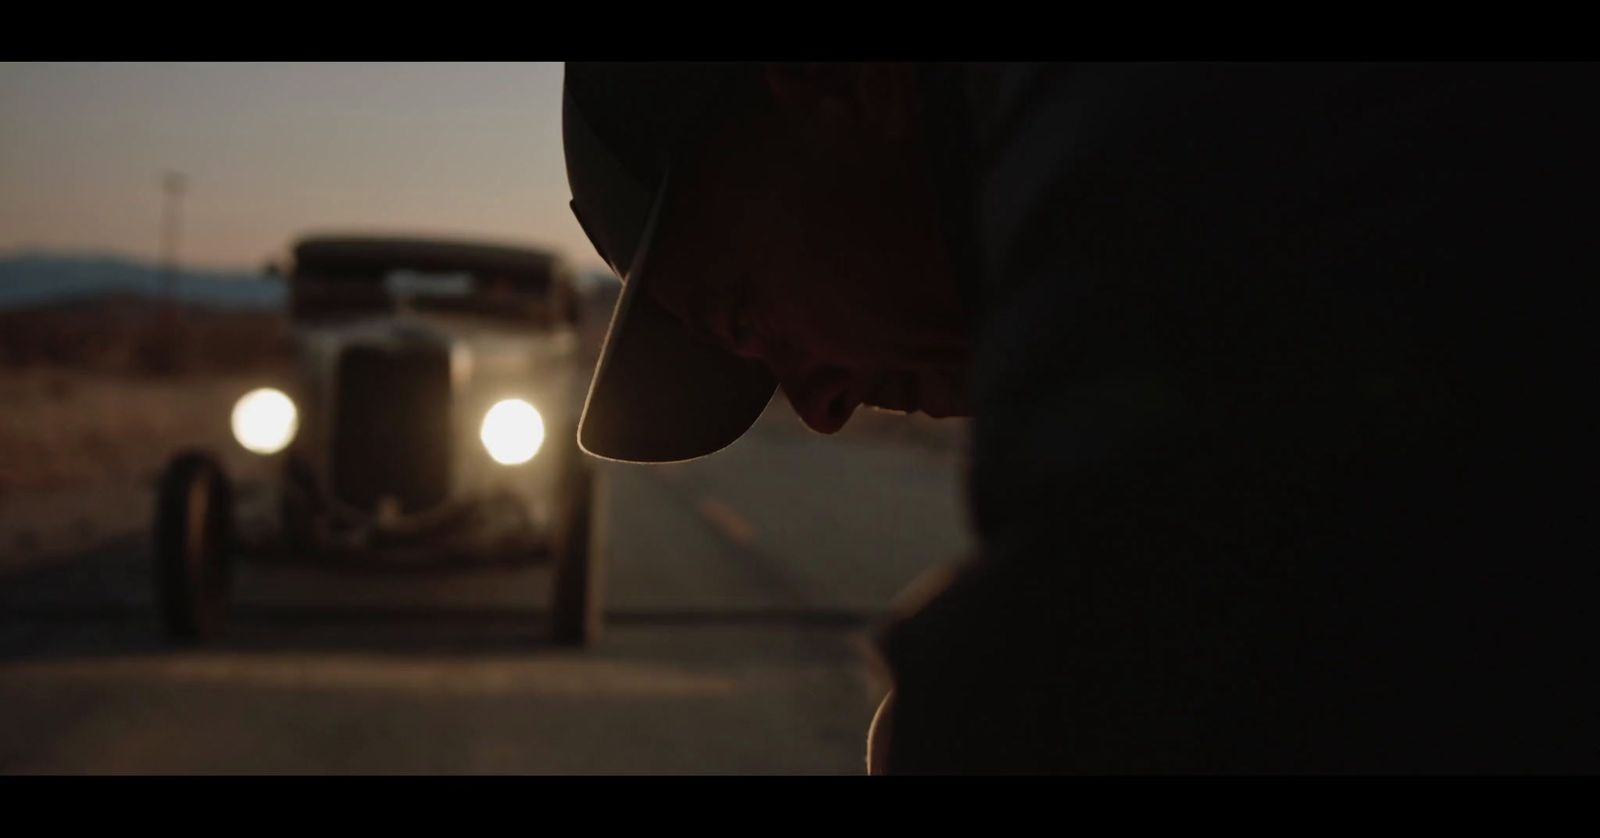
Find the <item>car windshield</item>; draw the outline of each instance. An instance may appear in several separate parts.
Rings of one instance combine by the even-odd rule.
[[[390,297],[419,299],[436,298],[459,298],[471,295],[478,286],[478,278],[469,272],[425,272],[403,269],[389,272],[383,279],[385,291]]]
[[[345,247],[336,252],[302,251],[292,278],[292,311],[296,319],[323,320],[396,312],[403,310],[464,313],[527,322],[544,322],[549,319],[550,293],[556,270],[548,261],[491,252],[479,260],[444,258],[453,255],[423,249],[426,245],[412,245],[411,250]]]

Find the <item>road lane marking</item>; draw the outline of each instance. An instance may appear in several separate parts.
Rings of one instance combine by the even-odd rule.
[[[701,497],[697,503],[697,510],[703,518],[727,540],[742,547],[749,547],[754,544],[757,532],[755,527],[739,513],[717,499],[710,497]]]

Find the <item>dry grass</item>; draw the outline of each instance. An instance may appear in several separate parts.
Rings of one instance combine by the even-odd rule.
[[[233,401],[248,388],[282,377],[287,359],[289,329],[281,316],[270,312],[185,310],[169,320],[158,304],[124,297],[0,312],[0,545],[0,571],[141,531],[151,513],[153,483],[169,458],[182,447],[208,447],[231,461],[246,457],[230,440],[226,417]]]
[[[146,475],[158,467],[177,445],[225,443],[228,404],[251,382],[282,377],[288,358],[290,328],[280,313],[257,311],[224,311],[190,308],[170,312],[157,303],[137,298],[105,298],[0,312],[0,450],[0,499],[21,492],[115,482]]]
[[[170,310],[156,302],[136,297],[110,297],[0,312],[0,368],[64,368],[134,376],[252,371],[281,367],[290,348],[290,325],[281,312],[220,310],[188,307]]]
[[[233,444],[226,424],[232,401],[262,380],[253,374],[119,375],[82,369],[33,367],[0,370],[0,495],[0,574],[87,549],[99,543],[142,533],[154,509],[154,483],[165,464],[179,449],[194,446],[217,452],[231,475],[241,476],[260,470],[262,463]]]
[[[0,369],[0,402],[7,406],[0,416],[0,503],[18,493],[75,486],[143,480],[153,476],[177,447],[194,445],[226,450],[229,445],[227,423],[232,401],[262,380],[250,374],[173,376],[117,376],[99,372],[62,368]]]

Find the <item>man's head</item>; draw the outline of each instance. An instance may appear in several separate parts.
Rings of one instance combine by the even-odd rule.
[[[597,246],[629,284],[616,317],[586,413],[582,442],[592,453],[630,460],[682,459],[720,449],[751,424],[776,382],[808,425],[828,434],[841,428],[860,404],[944,416],[965,414],[966,336],[935,186],[928,164],[918,88],[912,68],[890,65],[721,65],[710,68],[569,66],[567,76],[567,155],[575,209]],[[706,356],[677,366],[704,366],[694,393],[655,385],[637,367],[673,365],[671,350],[647,355],[642,344],[685,339],[698,342]],[[715,431],[680,427],[695,443],[686,449],[662,439],[665,429],[629,430],[653,421],[651,402],[687,401],[676,424],[692,424],[699,406]],[[667,116],[655,136],[627,115],[661,106],[673,72],[687,75],[681,84],[712,92]],[[604,204],[644,206],[639,197],[621,200],[597,170],[608,165],[651,197],[649,210],[629,209],[621,222]],[[706,388],[743,388],[748,394],[730,400]],[[628,352],[629,330],[650,331]],[[596,158],[592,145],[606,147],[605,158]]]

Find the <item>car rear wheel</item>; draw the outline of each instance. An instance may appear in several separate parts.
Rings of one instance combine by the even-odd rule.
[[[209,641],[221,635],[225,621],[231,573],[229,549],[232,532],[232,491],[225,474],[215,460],[204,453],[190,452],[174,457],[160,479],[154,531],[154,550],[157,597],[166,631],[171,638],[182,641]]]
[[[600,639],[604,625],[604,550],[595,525],[597,517],[597,482],[593,467],[581,452],[573,450],[564,469],[560,517],[555,535],[551,609],[551,639],[556,645],[574,647],[591,645]]]

